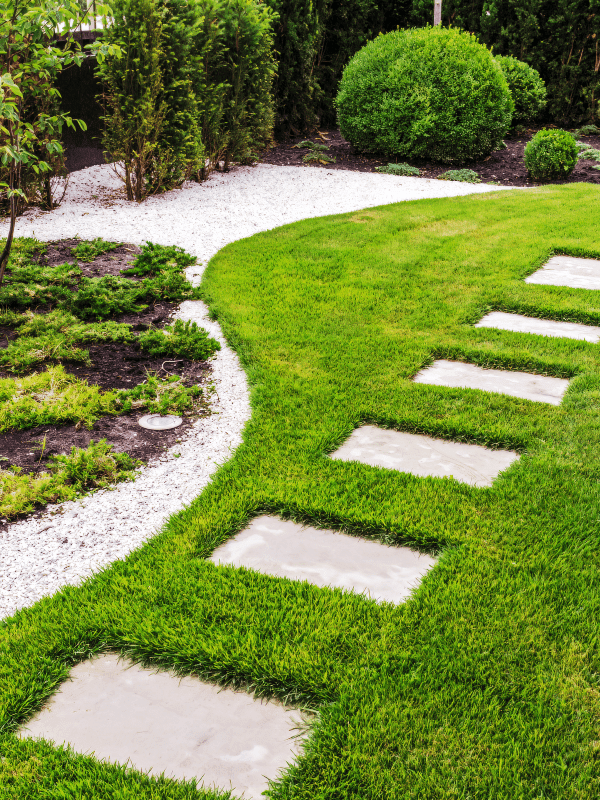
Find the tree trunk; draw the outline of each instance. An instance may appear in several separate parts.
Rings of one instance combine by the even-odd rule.
[[[442,25],[441,24],[442,4],[442,0],[434,0],[434,26]]]
[[[9,191],[13,193],[10,198],[10,226],[5,246],[0,257],[0,286],[2,285],[8,260],[10,255],[18,210],[18,197],[14,192],[15,189],[20,187],[20,165],[13,160],[10,166],[9,173]],[[11,143],[14,148],[15,143],[13,125],[11,120],[7,125]]]

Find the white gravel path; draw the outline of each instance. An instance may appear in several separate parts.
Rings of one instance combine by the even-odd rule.
[[[179,245],[198,258],[198,266],[189,268],[188,278],[198,284],[204,264],[225,244],[294,221],[412,199],[453,196],[493,191],[499,187],[345,171],[260,165],[235,169],[226,174],[216,173],[203,185],[189,183],[180,189],[137,205],[123,200],[120,183],[109,166],[99,166],[73,173],[65,200],[57,210],[45,213],[32,209],[18,221],[16,235],[48,240],[78,236],[142,244],[147,240],[157,243]],[[41,519],[29,519],[13,524],[0,537],[0,619],[69,584],[75,584],[117,559],[122,558],[160,530],[167,519],[198,496],[220,464],[227,460],[241,441],[242,430],[251,413],[245,375],[235,354],[226,346],[218,325],[208,320],[203,303],[183,302],[178,316],[196,320],[224,345],[213,361],[214,382],[218,397],[212,404],[214,415],[197,421],[181,442],[143,469],[135,482],[120,484],[113,490],[100,491],[80,500],[50,507]],[[0,223],[0,236],[6,236],[7,223]]]

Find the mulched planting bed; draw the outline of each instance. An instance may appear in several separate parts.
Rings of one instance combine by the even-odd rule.
[[[177,428],[164,431],[151,431],[141,427],[137,421],[151,411],[146,407],[136,407],[127,414],[102,416],[89,428],[81,424],[44,424],[33,427],[13,429],[0,433],[0,467],[6,470],[9,466],[20,468],[23,474],[37,474],[47,471],[52,456],[70,454],[73,447],[86,449],[92,441],[106,440],[115,453],[125,453],[136,461],[146,462],[180,440],[195,419],[208,413],[206,388],[203,397],[198,398],[194,408],[182,413],[183,423]],[[20,379],[28,375],[43,373],[52,365],[61,364],[65,371],[92,386],[97,386],[104,392],[133,389],[146,381],[148,375],[157,376],[162,382],[177,375],[184,387],[206,386],[212,373],[208,361],[195,361],[173,355],[152,355],[141,348],[138,342],[99,341],[74,344],[88,352],[89,362],[64,359],[39,362],[15,374],[9,367],[0,368],[0,378]],[[144,278],[127,274],[141,249],[135,245],[123,244],[111,250],[87,257],[80,251],[77,259],[72,251],[83,244],[81,239],[65,239],[48,243],[46,247],[33,255],[32,261],[47,268],[67,263],[77,265],[85,278],[101,278],[105,276],[126,277],[138,282]],[[103,322],[126,323],[134,331],[160,330],[170,323],[179,303],[158,300],[139,312],[118,313],[103,318]],[[0,352],[20,338],[20,328],[2,326],[0,330]],[[29,309],[36,314],[44,314],[53,309],[40,305]],[[10,270],[6,275],[10,283]]]
[[[458,167],[471,169],[477,172],[482,182],[494,181],[506,186],[527,186],[538,185],[533,181],[529,180],[523,158],[524,148],[536,131],[532,129],[525,136],[505,139],[506,149],[496,151],[482,161],[473,161],[458,165],[442,165],[420,160],[404,158],[389,158],[359,153],[343,138],[338,130],[321,131],[323,136],[316,135],[308,137],[302,136],[278,143],[271,149],[263,153],[260,159],[262,163],[284,166],[300,166],[331,170],[349,170],[363,172],[374,172],[376,167],[385,165],[391,162],[403,162],[418,167],[421,171],[421,178],[435,178],[447,171]],[[308,138],[317,143],[329,145],[328,155],[336,159],[335,163],[321,164],[317,162],[304,164],[302,160],[308,151],[294,146]],[[595,162],[580,160],[567,180],[557,180],[552,183],[574,183],[579,182],[600,183],[600,171],[593,169]],[[600,136],[579,137],[592,147],[600,149]]]

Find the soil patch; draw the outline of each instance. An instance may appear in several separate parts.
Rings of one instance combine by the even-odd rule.
[[[297,137],[277,144],[271,149],[264,152],[259,160],[263,163],[284,166],[293,166],[331,170],[349,170],[361,172],[374,172],[376,167],[396,161],[418,167],[421,171],[421,178],[435,178],[448,170],[463,167],[476,171],[483,182],[495,181],[504,186],[532,186],[537,184],[529,179],[523,158],[525,146],[537,130],[531,129],[523,137],[506,139],[506,149],[495,151],[483,160],[467,162],[460,165],[443,165],[421,160],[399,158],[395,159],[359,153],[343,138],[338,130],[322,131],[323,136]],[[293,147],[306,138],[329,146],[328,156],[335,157],[336,162],[324,164],[317,163],[303,164],[302,159],[309,150]],[[583,182],[600,184],[600,171],[593,168],[595,161],[579,160],[572,174],[566,179],[552,182],[557,184]],[[580,139],[596,149],[600,149],[600,136],[588,136]]]

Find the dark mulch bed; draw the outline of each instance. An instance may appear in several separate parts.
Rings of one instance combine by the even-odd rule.
[[[168,431],[149,431],[139,426],[138,419],[148,412],[142,409],[137,412],[117,417],[108,416],[96,422],[91,430],[70,425],[48,425],[26,430],[17,430],[0,434],[0,457],[8,459],[1,464],[18,466],[27,472],[39,472],[45,470],[47,459],[52,455],[70,453],[72,446],[86,448],[91,440],[106,439],[114,448],[144,462],[176,443],[194,419],[185,417],[182,426]],[[147,372],[157,373],[161,379],[175,374],[181,377],[186,386],[206,384],[212,370],[208,362],[193,362],[186,359],[171,360],[149,356],[134,345],[114,343],[101,343],[81,345],[90,353],[91,365],[74,362],[62,362],[66,371],[104,390],[133,388],[144,380]],[[99,256],[90,263],[78,263],[87,277],[125,274],[140,249],[133,245],[126,244]],[[177,303],[158,303],[137,314],[119,314],[111,319],[132,325],[134,330],[144,330],[149,327],[162,328],[169,320]],[[73,261],[71,250],[81,240],[72,239],[49,243],[46,254],[40,256],[40,261],[52,265]],[[0,329],[0,349],[18,335],[13,329]],[[0,371],[0,377],[10,377],[10,373]],[[33,371],[43,370],[46,366],[38,365]],[[40,449],[46,436],[43,454]]]
[[[523,137],[506,139],[506,149],[496,151],[483,160],[470,162],[459,165],[441,165],[414,159],[393,159],[359,153],[343,138],[338,130],[322,131],[323,139],[318,135],[310,137],[303,136],[280,142],[273,148],[263,153],[260,160],[264,163],[285,166],[297,166],[330,170],[342,169],[363,172],[374,172],[377,166],[385,165],[391,161],[406,162],[421,169],[421,177],[434,178],[450,169],[464,167],[476,171],[483,182],[494,181],[506,186],[530,186],[536,184],[528,178],[523,158],[524,148],[535,132],[531,130]],[[294,145],[308,138],[314,141],[329,145],[328,155],[337,159],[335,164],[321,164],[317,163],[303,164],[302,159],[308,150],[295,148]],[[600,183],[600,171],[593,169],[595,162],[579,161],[569,178],[553,183],[570,183],[579,182]],[[582,140],[600,150],[600,136],[582,137]]]

